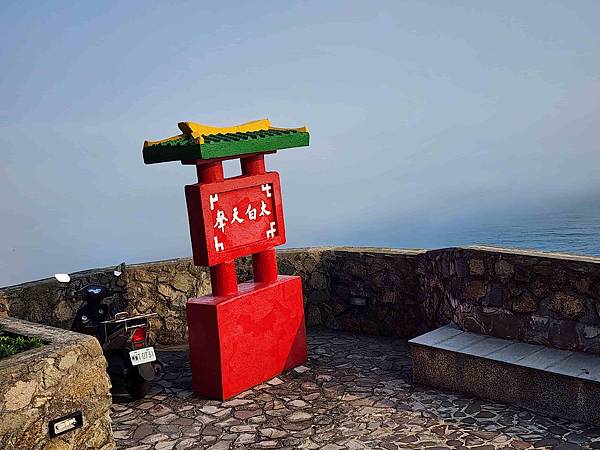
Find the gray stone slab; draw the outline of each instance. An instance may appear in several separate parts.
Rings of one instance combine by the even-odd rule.
[[[537,352],[544,347],[525,343],[512,341],[512,344],[498,350],[487,355],[486,357],[500,362],[513,364],[522,359]]]
[[[513,341],[486,336],[485,339],[476,342],[472,345],[461,350],[463,353],[468,354],[474,356],[482,357],[486,357],[492,353],[496,352],[509,346],[513,344]]]
[[[449,324],[410,340],[409,343],[431,347],[442,350],[457,352],[462,354],[484,358],[503,363],[512,364],[595,382],[600,382],[600,356],[579,353],[556,349],[548,347],[503,339],[463,331],[453,324]]]
[[[572,352],[569,357],[554,364],[546,368],[546,370],[559,374],[572,377],[589,380],[589,381],[600,382],[600,357],[581,353]]]
[[[446,350],[455,351],[461,351],[466,348],[470,347],[486,339],[486,336],[481,335],[473,333],[463,332],[456,335],[437,344],[436,345],[437,348]]]
[[[517,364],[534,369],[547,370],[547,368],[554,364],[558,364],[572,355],[572,352],[541,346],[537,346],[539,350],[515,362]]]
[[[414,338],[409,341],[409,344],[412,344],[428,346],[432,346],[444,341],[456,335],[464,333],[464,331],[460,330],[457,326],[453,324],[448,325],[444,326],[437,329]]]

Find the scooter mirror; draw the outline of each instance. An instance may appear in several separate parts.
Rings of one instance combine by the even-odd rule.
[[[125,264],[124,262],[115,267],[115,268],[113,272],[115,276],[119,277],[120,276],[121,276],[125,268]]]
[[[55,274],[55,277],[57,281],[64,283],[70,282],[70,278],[69,274]]]

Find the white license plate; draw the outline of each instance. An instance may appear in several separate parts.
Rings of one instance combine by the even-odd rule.
[[[131,362],[133,366],[139,365],[144,363],[151,362],[156,360],[155,352],[153,347],[147,347],[138,350],[130,351],[129,354]]]

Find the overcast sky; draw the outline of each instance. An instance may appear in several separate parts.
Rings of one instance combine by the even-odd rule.
[[[191,255],[183,186],[195,182],[194,168],[173,163],[144,166],[141,155],[142,142],[178,134],[177,121],[194,121],[223,127],[268,116],[275,126],[310,126],[311,147],[287,150],[266,158],[269,169],[281,172],[289,247],[328,244],[380,245],[410,247],[445,244],[441,225],[475,220],[479,217],[598,199],[600,153],[598,149],[600,121],[600,1],[389,1],[91,2],[16,2],[5,0],[0,4],[0,149],[0,286],[85,268]],[[239,169],[229,162],[226,173],[235,175]]]

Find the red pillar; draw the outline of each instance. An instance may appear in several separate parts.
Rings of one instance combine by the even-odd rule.
[[[223,296],[234,295],[238,293],[237,275],[235,268],[235,261],[227,261],[220,264],[210,267],[210,272],[212,291],[213,296]],[[196,165],[198,180],[199,183],[212,183],[224,180],[222,161]]]
[[[275,249],[273,248],[256,253],[252,255],[253,275],[255,282],[261,282],[270,283],[277,280],[278,274],[276,255]],[[241,158],[241,167],[243,175],[255,175],[264,174],[266,171],[264,159],[264,155],[260,154]]]

